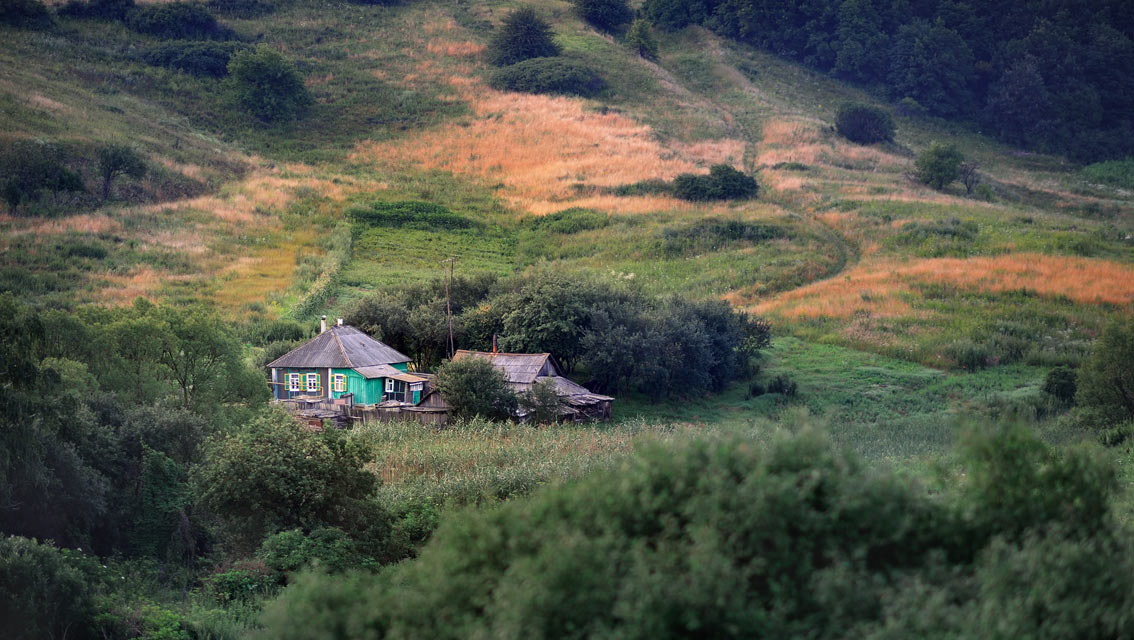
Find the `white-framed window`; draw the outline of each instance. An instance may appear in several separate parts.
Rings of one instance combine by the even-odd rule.
[[[386,378],[386,384],[385,389],[387,394],[392,394],[395,389],[395,381],[391,378]]]
[[[341,393],[346,391],[346,375],[340,374],[335,374],[333,377],[333,391]]]
[[[319,374],[316,373],[306,374],[306,388],[308,392],[318,392],[320,387],[320,381]]]
[[[287,377],[288,377],[288,387],[289,391],[293,392],[297,392],[301,391],[301,374],[297,373],[289,373]]]

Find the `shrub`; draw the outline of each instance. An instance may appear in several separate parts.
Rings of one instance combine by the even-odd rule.
[[[633,19],[633,12],[627,0],[573,0],[574,9],[576,13],[582,20],[603,31],[614,32],[619,31]]]
[[[240,43],[224,42],[211,42],[182,41],[163,44],[145,51],[141,56],[147,64],[178,70],[194,76],[221,78],[228,74],[228,65],[233,55],[246,47]]]
[[[1113,321],[1104,331],[1095,345],[1090,357],[1079,370],[1077,379],[1076,404],[1097,409],[1109,420],[1115,423],[1134,420],[1134,332],[1134,324],[1128,316]]]
[[[302,118],[313,101],[301,78],[292,65],[279,53],[263,45],[253,49],[244,49],[231,57],[228,67],[229,75],[222,90],[227,98],[235,107],[265,123],[280,123]]]
[[[663,249],[667,255],[674,255],[717,251],[728,244],[737,242],[752,243],[789,237],[788,231],[781,226],[765,223],[754,223],[736,220],[704,219],[686,227],[674,229],[668,228],[662,231]]]
[[[558,234],[569,235],[589,230],[604,228],[610,224],[610,218],[607,214],[584,208],[575,207],[533,218],[530,224],[532,228]]]
[[[34,140],[16,140],[4,146],[0,151],[0,194],[13,212],[23,203],[37,199],[44,193],[55,193],[63,191],[83,191],[84,187],[80,175],[64,166],[64,150],[56,144]]]
[[[291,573],[308,568],[316,563],[324,570],[334,572],[341,572],[350,568],[377,567],[376,559],[361,557],[355,543],[347,533],[335,527],[322,527],[305,534],[301,529],[293,529],[275,534],[265,539],[257,553],[257,557],[266,565],[276,571],[284,573]]]
[[[759,187],[755,179],[739,171],[727,164],[712,165],[709,175],[681,174],[674,179],[674,194],[677,198],[693,201],[701,201],[750,198],[757,196]]]
[[[851,141],[861,144],[869,144],[892,141],[895,131],[895,125],[890,115],[882,109],[864,104],[847,103],[840,107],[836,116],[836,129],[839,134]]]
[[[50,11],[44,3],[39,0],[0,0],[0,24],[23,29],[45,29],[54,26],[54,20]]]
[[[554,382],[547,380],[541,380],[533,385],[532,389],[518,398],[520,408],[526,410],[531,421],[537,424],[553,424],[558,420],[561,403]]]
[[[201,4],[189,2],[171,2],[162,4],[154,4],[135,7],[126,15],[126,23],[129,28],[140,33],[171,39],[226,39],[233,36],[231,30],[219,24],[214,16]]]
[[[220,604],[227,604],[251,600],[275,593],[282,585],[282,575],[262,562],[250,561],[243,561],[234,566],[205,577],[202,581],[207,593]]]
[[[961,369],[972,372],[988,366],[991,355],[987,347],[969,340],[961,340],[953,343],[945,350],[947,354]]]
[[[466,229],[479,226],[475,221],[453,213],[447,208],[441,205],[420,201],[400,201],[398,202],[379,202],[351,207],[346,212],[347,217],[357,223],[375,227],[398,227],[427,230],[450,229]]]
[[[1042,387],[1043,391],[1063,403],[1070,403],[1074,400],[1077,386],[1076,379],[1077,374],[1075,370],[1065,366],[1057,366],[1049,371],[1045,377]]]
[[[946,185],[956,180],[960,175],[960,170],[964,157],[954,144],[946,145],[935,141],[926,149],[919,154],[915,161],[915,177],[918,181],[940,191]]]
[[[659,52],[659,46],[651,25],[648,20],[640,19],[636,19],[631,25],[625,37],[625,44],[633,50],[641,57],[650,60],[657,60]]]
[[[767,393],[778,393],[790,398],[797,396],[798,387],[797,383],[789,377],[781,374],[777,376],[768,384]]]
[[[498,420],[506,419],[512,416],[517,406],[517,398],[510,389],[504,375],[485,359],[474,357],[469,357],[445,363],[436,371],[436,386],[444,398],[452,407],[455,416],[467,419],[478,416]]]
[[[576,95],[586,97],[594,96],[606,88],[605,82],[592,70],[580,62],[573,60],[556,57],[542,57],[529,59],[497,70],[491,75],[490,84],[495,88],[501,90],[542,94],[553,94]]]
[[[134,0],[90,0],[86,2],[79,0],[69,0],[58,12],[61,16],[90,19],[117,20],[125,20],[127,15],[136,7]]]
[[[93,586],[81,570],[71,560],[70,552],[58,550],[49,544],[41,544],[32,539],[0,535],[0,636],[10,640],[33,640],[68,637],[68,631],[78,637],[86,637],[95,613]]]
[[[515,11],[505,19],[499,31],[489,43],[488,54],[491,63],[498,66],[508,66],[531,58],[552,57],[560,55],[560,49],[554,42],[550,25],[540,18],[532,8],[525,7]]]

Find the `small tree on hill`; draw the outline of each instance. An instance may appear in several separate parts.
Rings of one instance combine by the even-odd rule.
[[[508,387],[507,382],[502,373],[486,360],[474,357],[447,362],[437,369],[436,385],[445,400],[452,406],[454,415],[461,418],[471,418],[477,416],[500,420],[510,417],[517,406],[516,396]]]
[[[633,12],[627,0],[573,0],[575,12],[586,22],[603,31],[614,32],[619,31],[633,19]]]
[[[560,49],[553,39],[553,35],[550,25],[538,16],[532,8],[524,7],[514,12],[505,19],[499,31],[492,39],[489,46],[489,58],[491,63],[498,66],[506,66],[531,58],[556,56],[560,54]]]
[[[894,122],[886,111],[869,105],[848,103],[843,105],[838,111],[836,117],[836,129],[839,134],[851,141],[861,144],[870,144],[879,142],[892,141],[895,130]]]
[[[632,23],[626,35],[625,41],[628,46],[636,51],[638,55],[649,60],[656,60],[658,56],[658,52],[659,46],[657,40],[652,31],[652,27],[648,21],[643,19],[638,19]]]
[[[296,69],[279,53],[261,44],[257,49],[240,51],[233,56],[228,65],[229,77],[226,81],[225,94],[236,107],[266,123],[279,123],[301,118],[313,101]]]
[[[958,179],[964,157],[954,144],[947,145],[935,141],[925,150],[919,154],[915,162],[915,176],[918,181],[940,191],[946,185]]]
[[[142,178],[147,170],[146,164],[140,155],[130,147],[118,144],[111,144],[99,150],[98,156],[97,167],[102,180],[102,200],[106,201],[109,196],[112,183],[117,176],[128,175],[136,179]]]

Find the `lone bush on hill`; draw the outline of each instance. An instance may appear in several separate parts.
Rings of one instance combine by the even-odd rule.
[[[228,65],[229,77],[225,82],[224,92],[228,100],[241,110],[265,123],[280,123],[302,118],[313,101],[301,78],[292,65],[279,53],[262,44],[254,49],[247,49],[234,54]]]
[[[84,187],[80,175],[64,166],[64,150],[56,144],[34,140],[18,140],[9,143],[0,150],[0,194],[11,210],[16,211],[22,203],[35,200],[45,193],[56,193],[64,191],[83,191]]]
[[[940,190],[960,176],[961,165],[964,159],[962,154],[955,145],[951,144],[946,145],[935,141],[926,149],[919,154],[915,161],[915,177],[918,181],[935,189]]]
[[[601,30],[609,32],[618,32],[633,20],[633,12],[627,0],[573,0],[574,10],[582,20]]]
[[[591,97],[605,89],[606,83],[592,70],[578,61],[556,57],[531,58],[500,69],[491,74],[490,85],[501,90],[543,94],[561,94]]]
[[[489,61],[496,66],[506,66],[533,58],[559,56],[560,49],[553,39],[553,35],[550,25],[538,16],[533,8],[525,7],[515,11],[506,18],[497,34],[492,39],[488,48]]]
[[[890,115],[882,109],[868,105],[848,103],[843,105],[837,112],[836,121],[836,128],[839,134],[851,141],[861,144],[870,144],[880,142],[892,141],[895,131],[895,125]]]
[[[681,174],[674,179],[674,195],[678,198],[691,201],[703,201],[752,198],[758,194],[758,185],[755,179],[737,170],[730,165],[724,163],[711,166],[709,175]]]
[[[637,52],[639,56],[648,60],[656,60],[658,56],[659,48],[658,42],[653,33],[652,27],[648,20],[640,19],[636,19],[631,25],[626,35],[625,40],[626,45]]]
[[[452,406],[454,415],[461,418],[472,418],[478,416],[498,420],[510,418],[517,406],[517,399],[514,393],[510,390],[502,373],[486,360],[480,358],[471,357],[447,362],[437,369],[436,385],[445,400]]]
[[[118,177],[124,175],[139,179],[147,173],[147,166],[144,160],[135,150],[128,146],[119,144],[110,144],[99,150],[97,164],[97,168],[102,179],[102,197],[103,201],[108,199],[113,181]]]

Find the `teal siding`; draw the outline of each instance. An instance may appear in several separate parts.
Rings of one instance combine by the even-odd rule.
[[[347,379],[347,386],[345,392],[334,392],[333,396],[337,398],[348,393],[354,394],[354,404],[375,404],[381,401],[383,379],[366,379],[352,369],[335,369],[332,373],[346,375]]]

